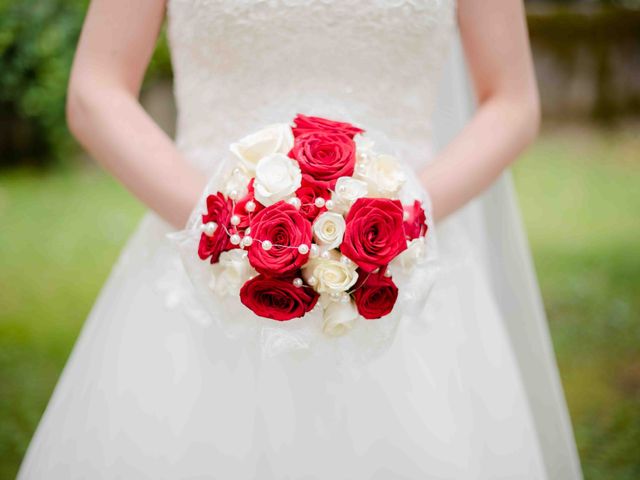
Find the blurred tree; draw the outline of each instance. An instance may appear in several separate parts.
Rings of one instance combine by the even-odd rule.
[[[39,165],[63,162],[74,153],[74,143],[67,131],[64,115],[65,91],[74,50],[89,0],[0,0],[0,167],[28,163]],[[611,74],[609,38],[625,37],[621,41],[632,45],[626,49],[635,52],[632,47],[637,43],[638,14],[628,16],[628,12],[640,9],[640,0],[526,0],[529,5],[548,4],[554,6],[552,16],[529,15],[530,30],[535,40],[551,46],[564,57],[575,56],[571,52],[578,43],[588,45],[593,57],[597,58],[598,96],[592,112],[596,117],[603,118],[618,115],[620,109],[610,97],[615,88],[610,81]],[[163,34],[151,63],[147,77],[147,85],[155,79],[171,77],[171,67],[167,45]],[[599,7],[606,5],[625,8],[603,8],[604,13],[588,18],[570,13],[580,5]],[[626,102],[636,112],[640,107],[635,103]],[[569,58],[559,64],[572,64]]]
[[[0,0],[0,167],[20,163],[43,165],[52,161],[62,161],[72,150],[73,142],[68,133],[64,116],[65,94],[71,62],[89,0]],[[163,40],[152,63],[152,75],[170,75],[170,62],[166,44]]]
[[[640,83],[638,55],[640,48],[640,0],[619,1],[615,0],[528,0],[527,14],[529,30],[536,64],[545,115],[560,118],[590,118],[609,125],[623,118],[637,118],[640,113]]]
[[[2,127],[0,151],[3,164],[16,162],[26,156],[31,162],[40,163],[49,157],[46,153],[53,150],[61,153],[66,150],[70,142],[64,122],[64,98],[69,68],[85,8],[86,0],[20,1],[0,0],[0,63],[2,67],[0,78],[0,120]]]

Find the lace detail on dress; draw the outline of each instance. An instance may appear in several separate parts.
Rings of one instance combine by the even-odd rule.
[[[373,130],[382,132],[401,148],[400,154],[415,167],[427,160],[430,144],[430,118],[439,71],[455,27],[455,5],[453,0],[169,0],[169,32],[175,75],[175,90],[179,113],[177,144],[194,161],[207,167],[225,153],[229,141],[267,124],[291,118],[298,112],[321,115],[367,125]]]

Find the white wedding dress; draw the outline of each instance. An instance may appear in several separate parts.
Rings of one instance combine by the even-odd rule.
[[[356,369],[340,368],[329,358],[283,354],[265,358],[254,343],[229,339],[215,323],[206,327],[194,321],[191,288],[174,247],[165,235],[172,229],[153,214],[147,215],[124,250],[85,325],[19,471],[20,479],[331,479],[578,479],[581,475],[537,289],[508,178],[504,176],[488,193],[437,227],[440,272],[423,314],[402,320],[394,342],[384,354]],[[467,118],[470,104],[457,38],[453,0],[169,0],[168,12],[178,114],[177,144],[186,157],[211,173],[230,142],[269,123],[289,121],[298,111],[352,121],[370,131],[382,132],[398,146],[400,156],[418,170]]]

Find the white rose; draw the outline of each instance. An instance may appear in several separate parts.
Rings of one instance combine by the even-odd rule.
[[[397,257],[392,260],[391,265],[392,270],[399,268],[406,273],[409,273],[413,268],[424,260],[425,248],[425,241],[423,237],[419,237],[410,241],[408,244],[407,249],[400,253]]]
[[[368,188],[367,184],[363,181],[350,177],[339,177],[336,183],[335,190],[332,195],[332,199],[334,203],[334,211],[342,213],[347,212],[353,203],[359,198],[367,196]]]
[[[368,184],[369,196],[373,197],[392,198],[396,198],[406,179],[400,164],[396,158],[390,155],[382,154],[377,155],[369,155],[364,159],[360,161],[356,167],[356,176],[362,179]]]
[[[352,301],[346,302],[329,302],[323,312],[323,321],[322,332],[330,336],[341,336],[348,332],[353,326],[354,322],[358,319],[359,315],[355,306]]]
[[[286,124],[274,124],[243,138],[239,141],[230,145],[230,150],[240,161],[243,166],[250,172],[254,172],[258,163],[262,158],[276,153],[287,154],[293,146],[294,140],[293,134],[290,126]]]
[[[242,170],[235,168],[227,180],[223,193],[228,196],[232,197],[232,192],[235,192],[235,199],[240,199],[247,195],[248,191],[248,186],[250,179]]]
[[[345,221],[342,215],[334,212],[324,212],[316,218],[313,224],[313,233],[317,243],[326,250],[330,250],[338,247],[342,242],[346,226]]]
[[[279,153],[275,153],[261,159],[256,166],[254,188],[255,186],[255,197],[259,202],[265,206],[271,205],[290,196],[300,187],[302,176],[298,163],[294,160],[283,154]]]
[[[213,265],[214,269],[214,278],[209,285],[211,289],[221,296],[237,296],[244,283],[257,273],[250,265],[247,252],[241,249],[233,249],[221,253],[219,262]]]
[[[332,251],[329,258],[325,258],[319,257],[310,261],[303,267],[302,272],[303,276],[308,284],[312,285],[315,290],[320,293],[333,294],[337,294],[348,291],[356,282],[358,278],[357,265],[350,261],[342,261],[338,252]]]

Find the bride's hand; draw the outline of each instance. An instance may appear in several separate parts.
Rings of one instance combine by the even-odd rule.
[[[463,130],[422,173],[421,179],[432,199],[435,218],[440,219],[453,212],[486,189],[535,137],[539,126],[540,107],[522,2],[514,0],[458,0],[458,18],[464,47],[479,104],[476,114]]]
[[[91,155],[117,178],[136,196],[165,219],[178,228],[184,225],[206,182],[205,177],[184,159],[171,140],[147,114],[140,105],[137,98],[147,65],[151,56],[164,15],[164,1],[93,0],[86,17],[73,65],[68,92],[67,115],[70,130]]]

